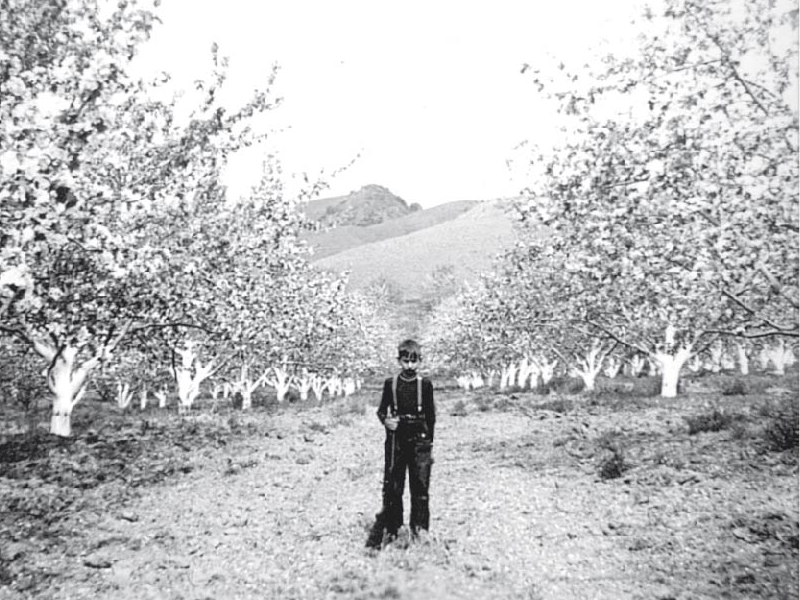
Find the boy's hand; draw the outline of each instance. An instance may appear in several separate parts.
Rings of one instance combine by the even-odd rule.
[[[387,416],[384,421],[384,424],[387,429],[391,431],[394,431],[398,428],[399,418],[395,416]]]

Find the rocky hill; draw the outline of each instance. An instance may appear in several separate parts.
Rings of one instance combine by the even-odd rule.
[[[305,210],[307,217],[325,227],[348,225],[357,226],[367,226],[404,216],[422,209],[418,204],[410,205],[404,200],[380,185],[370,184],[347,195],[316,200],[309,203]]]

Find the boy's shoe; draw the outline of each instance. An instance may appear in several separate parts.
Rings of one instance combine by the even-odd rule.
[[[375,520],[369,530],[368,537],[365,546],[368,548],[376,549],[380,550],[382,546],[385,535],[386,525],[383,510],[375,515]]]
[[[418,529],[413,529],[411,532],[411,540],[416,543],[424,543],[430,540],[430,532],[426,529],[420,528]]]
[[[387,530],[383,536],[383,540],[382,547],[385,547],[390,544],[396,541],[398,536],[397,532],[391,532]]]

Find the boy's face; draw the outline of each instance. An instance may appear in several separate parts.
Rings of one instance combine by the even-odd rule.
[[[419,356],[413,353],[410,354],[405,354],[401,355],[398,359],[399,364],[402,370],[407,371],[416,372],[422,362]]]

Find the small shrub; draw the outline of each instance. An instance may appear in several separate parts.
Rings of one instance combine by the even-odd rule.
[[[354,425],[354,420],[350,416],[342,414],[335,417],[333,421],[333,426],[344,427],[350,427]]]
[[[516,404],[511,400],[517,398],[514,396],[509,397],[507,396],[503,396],[494,401],[494,408],[501,411],[507,411],[513,408]]]
[[[583,380],[579,378],[572,378],[567,381],[565,389],[565,394],[578,394],[585,390],[585,384]]]
[[[333,416],[338,417],[349,415],[362,415],[366,414],[367,406],[362,397],[352,396],[333,405],[331,409]]]
[[[227,423],[228,427],[230,431],[235,433],[240,431],[242,426],[241,420],[238,413],[231,413],[228,418]],[[196,423],[192,423],[196,428]]]
[[[325,434],[329,433],[328,427],[324,424],[316,421],[312,421],[308,426],[311,431],[317,432]]]
[[[748,392],[744,381],[740,379],[733,379],[725,383],[722,389],[722,395],[727,396],[740,395],[744,395]]]
[[[736,422],[730,427],[731,431],[730,435],[732,440],[744,440],[750,438],[750,432],[745,424],[740,422]]]
[[[660,396],[661,392],[661,377],[641,377],[635,380],[634,389],[633,393],[645,397],[649,397]],[[679,381],[679,391],[681,391],[681,384]]]
[[[536,408],[542,410],[547,410],[562,414],[568,412],[574,408],[574,404],[572,400],[561,398],[556,398],[537,405]]]
[[[769,413],[769,418],[768,422],[764,428],[764,437],[768,447],[771,451],[782,452],[788,450],[797,449],[799,441],[798,436],[798,405],[793,401],[777,406]]]
[[[634,392],[636,385],[634,381],[625,379],[621,378],[610,379],[606,378],[598,379],[596,390],[598,396],[609,396],[630,395]]]
[[[458,416],[460,417],[467,416],[468,412],[467,411],[465,402],[462,400],[458,400],[453,406],[449,414],[452,416]]]
[[[703,432],[717,432],[729,428],[733,422],[734,418],[731,414],[723,412],[716,408],[709,413],[692,416],[687,416],[683,417],[689,428],[689,434],[692,435]]]
[[[559,376],[551,378],[551,380],[539,387],[540,392],[544,395],[552,393],[567,393],[567,390],[574,381],[566,376]]]
[[[605,432],[597,438],[595,442],[602,453],[602,457],[598,465],[598,473],[601,479],[605,480],[618,478],[631,467],[627,462],[626,463],[624,449],[616,432]]]
[[[474,399],[477,409],[481,412],[486,412],[492,409],[494,405],[494,399],[490,397],[486,396],[478,396]]]

